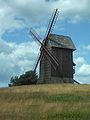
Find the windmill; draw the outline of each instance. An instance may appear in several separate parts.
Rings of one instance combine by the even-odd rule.
[[[71,39],[67,36],[58,35],[52,34],[51,33],[53,29],[59,12],[58,9],[55,9],[50,20],[45,36],[43,40],[40,37],[32,27],[30,30],[30,34],[34,37],[35,41],[36,39],[41,46],[40,49],[40,55],[39,55],[37,60],[34,66],[34,67],[33,71],[35,72],[40,61],[40,82],[43,83],[71,83],[76,82],[73,79],[73,74],[74,74],[73,70],[74,72],[73,66],[75,66],[75,64],[73,62],[72,51],[74,51],[76,49]],[[67,55],[67,59],[66,61],[66,57]],[[69,54],[69,58],[68,56]]]

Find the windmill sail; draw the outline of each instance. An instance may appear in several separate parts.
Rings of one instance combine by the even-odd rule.
[[[40,55],[38,57],[36,64],[34,65],[34,71],[36,71],[38,65],[41,58],[41,57],[43,57],[43,51],[46,52],[46,54],[49,54],[49,57],[54,60],[53,61],[58,65],[58,62],[57,59],[54,56],[52,57],[51,53],[49,54],[49,52],[47,52],[47,49],[44,48],[45,45],[48,40],[48,36],[53,29],[59,12],[58,12],[58,9],[55,9],[52,15],[52,17],[51,17],[48,27],[42,43],[40,42],[41,40],[40,36],[31,28],[30,32],[33,37],[40,41],[39,42],[42,45],[43,44],[43,47],[41,46],[41,49],[44,49],[44,50],[41,50]],[[49,58],[49,61],[52,63]],[[53,64],[53,67],[55,68]],[[38,38],[38,39],[37,38]],[[47,56],[47,55],[46,55]]]
[[[45,32],[44,40],[43,41],[45,45],[47,41],[48,40],[48,36],[52,31],[54,27],[57,17],[59,12],[58,9],[55,9],[50,20],[46,33]]]
[[[39,35],[35,32],[35,30],[31,29],[30,32],[36,40],[39,42],[40,45],[41,45],[41,51],[43,50],[47,55],[49,57],[49,59],[51,59],[55,63],[55,65],[57,65],[58,66],[59,65],[58,60],[55,58],[55,56],[53,56],[53,54],[50,53],[49,50],[43,45],[40,40],[41,40]],[[40,58],[38,59],[38,62],[39,62]],[[40,57],[41,57],[41,54],[40,54]],[[42,52],[41,52],[42,53]]]

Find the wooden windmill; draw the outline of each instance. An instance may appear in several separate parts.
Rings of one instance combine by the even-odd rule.
[[[52,15],[51,19],[49,23],[48,28],[45,35],[44,39],[42,40],[39,35],[35,32],[35,30],[31,28],[30,32],[31,34],[34,38],[34,39],[38,41],[41,46],[40,50],[40,54],[36,63],[34,67],[34,71],[36,71],[36,69],[40,61],[40,81],[38,82],[43,83],[73,83],[75,82],[73,78],[73,74],[75,73],[74,70],[75,63],[74,65],[73,60],[73,51],[76,49],[70,37],[61,35],[51,34],[52,31],[56,21],[58,14],[58,9],[55,9]]]

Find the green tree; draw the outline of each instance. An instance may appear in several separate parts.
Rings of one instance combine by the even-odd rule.
[[[21,77],[15,76],[11,77],[10,83],[9,86],[13,86],[24,85],[36,84],[38,80],[38,75],[33,71],[26,71],[28,72],[24,72],[26,73],[19,76]]]

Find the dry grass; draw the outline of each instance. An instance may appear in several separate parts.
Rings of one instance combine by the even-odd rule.
[[[47,85],[38,85],[26,86],[16,87],[6,88],[0,89],[0,120],[90,120],[90,85],[82,85],[64,84],[49,84]]]

